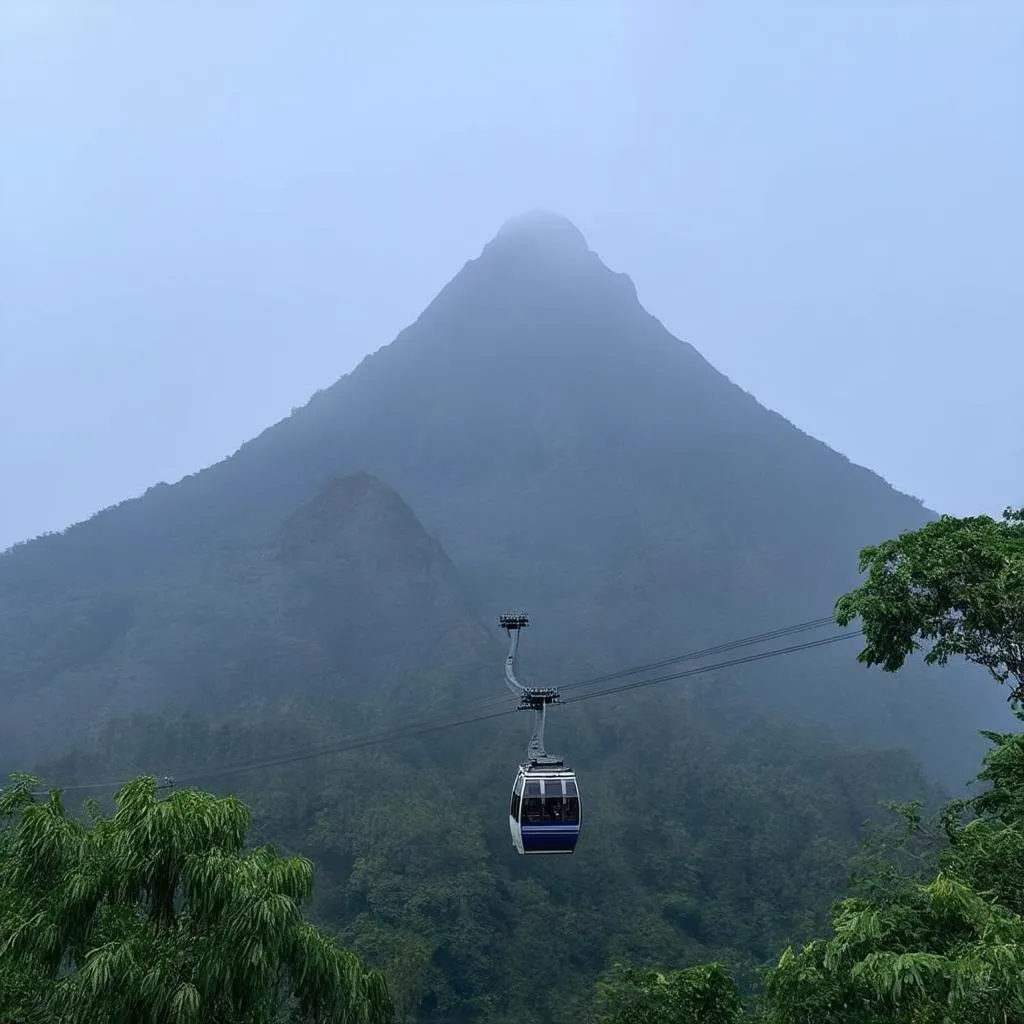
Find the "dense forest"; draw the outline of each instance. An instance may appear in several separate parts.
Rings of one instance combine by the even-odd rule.
[[[896,788],[900,798],[927,795],[918,774],[902,755],[869,755],[769,727],[707,699],[699,717],[686,704],[669,718],[650,706],[635,711],[657,725],[624,737],[617,750],[604,737],[566,731],[565,740],[582,777],[587,811],[586,836],[577,854],[564,862],[524,863],[511,849],[506,816],[513,769],[525,746],[524,718],[495,728],[419,737],[207,782],[204,789],[238,795],[254,810],[254,838],[316,862],[318,882],[311,909],[317,919],[339,929],[342,940],[386,973],[397,1005],[409,1019],[556,1021],[577,1020],[595,978],[612,959],[646,962],[669,955],[675,963],[722,959],[752,983],[755,967],[786,941],[810,935],[823,925],[830,900],[842,887],[863,823]],[[211,727],[194,715],[111,725],[88,754],[68,757],[38,773],[73,785],[130,776],[141,764],[190,765],[195,778],[224,765],[244,765],[325,746],[354,728],[343,707],[308,706],[277,717]],[[534,985],[538,948],[547,967],[543,987]],[[180,772],[175,785],[188,786],[189,772]]]
[[[115,810],[90,800],[85,815],[71,814],[59,791],[37,798],[38,778],[16,775],[0,801],[0,1012],[23,1021],[231,1020],[236,1021],[601,1021],[624,1024],[684,1021],[867,1024],[954,1020],[962,1024],[1024,1020],[1024,733],[989,733],[980,794],[927,813],[920,798],[896,807],[901,828],[877,828],[855,854],[858,826],[878,797],[870,768],[854,779],[836,751],[808,737],[796,747],[790,732],[761,747],[746,735],[772,737],[765,723],[713,733],[682,716],[645,741],[669,745],[676,778],[645,775],[642,755],[585,775],[597,807],[584,854],[535,866],[504,852],[504,792],[480,751],[502,738],[481,733],[478,744],[449,744],[444,769],[414,743],[302,761],[239,786],[248,801],[175,785],[161,798],[147,776],[119,788]],[[956,654],[988,670],[1020,710],[1024,689],[1024,516],[1024,509],[998,520],[946,518],[863,553],[867,579],[837,604],[837,619],[863,623],[862,661],[897,672],[920,645],[940,665]],[[295,707],[286,718],[213,728],[190,716],[112,725],[90,753],[68,756],[49,770],[64,777],[129,770],[137,759],[187,757],[196,770],[316,744],[347,716],[344,707]],[[825,908],[852,870],[853,892],[832,905],[825,939]],[[816,786],[788,774],[786,761],[813,766]],[[846,799],[846,828],[827,810]],[[624,828],[632,842],[614,847],[607,837]]]

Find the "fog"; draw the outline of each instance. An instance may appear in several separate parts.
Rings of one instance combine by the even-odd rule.
[[[632,276],[643,305],[738,383],[801,427],[940,511],[972,513],[1024,502],[1024,429],[1019,408],[1024,264],[1024,9],[1020,3],[652,3],[648,2],[399,4],[50,2],[7,0],[0,19],[0,547],[83,518],[99,508],[217,461],[394,337],[510,217],[539,205],[569,216],[608,265]]]

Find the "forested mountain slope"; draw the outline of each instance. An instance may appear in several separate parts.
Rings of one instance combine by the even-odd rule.
[[[112,707],[129,689],[146,693],[203,683],[201,637],[242,629],[265,633],[256,608],[229,627],[227,606],[266,589],[225,587],[256,552],[273,543],[286,521],[341,474],[367,471],[397,491],[451,557],[466,581],[474,614],[487,621],[508,603],[528,606],[545,628],[537,631],[537,660],[556,678],[648,660],[830,612],[834,598],[855,581],[857,549],[930,519],[927,509],[759,405],[641,307],[629,277],[607,270],[572,224],[552,214],[512,220],[395,341],[224,461],[171,486],[160,485],[63,533],[17,547],[0,558],[0,673],[13,700],[6,727],[18,734],[40,697],[50,707],[71,698],[69,719],[90,702]],[[969,778],[981,747],[974,733],[1000,715],[999,697],[964,673],[907,672],[900,683],[856,667],[845,648],[780,661],[745,674],[748,700],[772,712],[817,722],[858,742],[905,745],[953,785]],[[226,698],[278,684],[243,663],[209,666]],[[167,643],[133,668],[111,646],[150,628],[162,630]],[[310,620],[335,614],[330,601],[311,599],[322,579],[299,602]],[[380,633],[389,648],[411,619],[397,610]],[[282,655],[280,679],[303,674]],[[177,622],[167,603],[194,609]],[[367,577],[360,590],[370,601],[378,590]]]
[[[112,564],[102,553],[66,574],[62,588],[40,588],[20,601],[6,594],[0,622],[0,664],[4,709],[0,722],[0,767],[21,765],[80,742],[111,716],[174,707],[220,716],[310,695],[340,695],[363,706],[412,701],[418,711],[429,705],[428,696],[417,692],[431,666],[461,664],[500,651],[495,639],[472,616],[456,568],[397,494],[366,473],[335,479],[259,542],[244,545],[216,535],[196,549],[179,551],[164,560]],[[448,685],[442,697],[447,708],[460,692]]]

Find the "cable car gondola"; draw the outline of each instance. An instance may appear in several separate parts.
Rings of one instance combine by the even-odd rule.
[[[524,763],[519,769],[512,793],[509,822],[513,845],[519,854],[573,854],[580,834],[581,807],[575,773],[568,769],[547,768]]]
[[[509,825],[513,846],[519,854],[571,854],[575,851],[581,828],[581,801],[575,772],[560,758],[547,753],[543,742],[547,707],[560,699],[556,690],[523,687],[516,678],[515,668],[519,631],[529,624],[527,615],[503,615],[498,622],[509,634],[510,644],[505,667],[506,683],[519,699],[519,709],[534,711],[535,723],[526,760],[520,764],[513,787],[509,813]]]

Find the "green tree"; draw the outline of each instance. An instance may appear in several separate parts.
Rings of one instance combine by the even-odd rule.
[[[891,673],[901,668],[908,656],[930,641],[924,662],[944,665],[952,655],[960,655],[988,670],[1000,684],[1011,683],[1011,701],[1024,701],[1024,509],[1006,509],[1000,521],[987,516],[960,518],[945,516],[921,528],[860,551],[860,571],[869,573],[863,584],[838,599],[835,618],[842,626],[859,617],[867,643],[857,658],[868,665],[880,665]]]
[[[244,851],[251,815],[242,801],[187,789],[158,800],[155,778],[141,777],[118,791],[116,813],[105,817],[95,802],[88,804],[90,822],[80,822],[66,812],[58,790],[38,802],[30,790],[37,780],[21,774],[0,798],[0,1018],[35,1024],[200,1024],[385,1024],[393,1017],[385,979],[303,919],[300,907],[312,894],[313,868],[308,859],[280,857],[271,846]]]
[[[650,969],[642,969],[616,964],[597,987],[598,1000],[602,1010],[599,1020],[602,1024],[739,1024],[744,1014],[737,986],[721,964],[713,963],[667,972]]]

